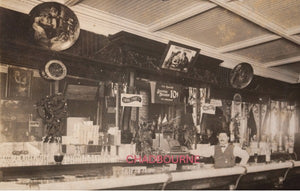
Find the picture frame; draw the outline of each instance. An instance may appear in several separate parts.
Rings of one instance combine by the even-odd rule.
[[[188,70],[195,62],[196,61],[200,51],[200,49],[189,46],[171,41],[168,44],[167,48],[162,58],[161,64],[161,68],[175,71],[184,72],[188,72]]]
[[[33,71],[29,70],[22,69],[18,68],[10,67],[8,69],[7,81],[8,80],[8,92],[7,96],[10,98],[19,99],[29,99],[31,98],[32,84]]]

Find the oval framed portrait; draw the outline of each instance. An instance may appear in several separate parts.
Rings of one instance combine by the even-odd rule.
[[[46,2],[40,4],[33,8],[29,14],[31,18],[31,25],[33,33],[33,37],[36,43],[43,47],[56,51],[61,51],[69,48],[75,43],[79,36],[80,32],[80,28],[78,19],[72,10],[66,6],[59,3],[53,2]]]

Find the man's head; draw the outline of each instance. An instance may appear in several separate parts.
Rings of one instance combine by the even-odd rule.
[[[222,132],[221,130],[218,134],[218,138],[219,144],[222,146],[226,146],[224,145],[228,144],[229,140],[229,136],[227,131],[222,130]]]

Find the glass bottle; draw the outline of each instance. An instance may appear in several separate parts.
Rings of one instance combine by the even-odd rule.
[[[266,147],[266,158],[265,159],[267,164],[271,162],[271,150],[268,144]]]

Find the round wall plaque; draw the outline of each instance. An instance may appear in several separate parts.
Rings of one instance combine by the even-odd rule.
[[[46,2],[40,4],[33,8],[29,14],[31,18],[33,33],[34,40],[40,45],[44,47],[52,50],[59,51],[64,50],[70,47],[75,43],[79,36],[80,31],[79,22],[76,16],[71,9],[61,4],[54,2]]]
[[[67,69],[66,67],[61,61],[57,60],[50,60],[50,61],[46,63],[45,68],[45,73],[48,77],[49,78],[55,80],[61,80],[65,78],[67,74]]]
[[[247,63],[241,63],[234,67],[234,68],[230,73],[230,83],[233,88],[242,89],[248,86],[252,80],[253,78],[253,69],[251,65]]]

